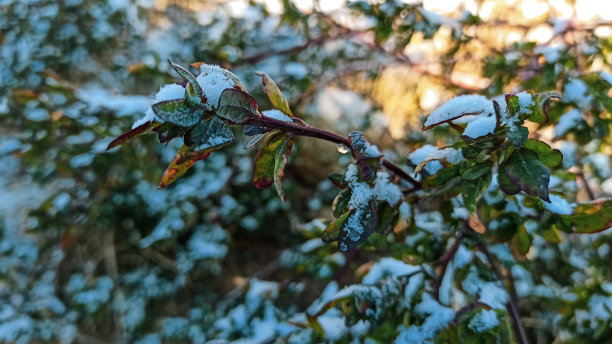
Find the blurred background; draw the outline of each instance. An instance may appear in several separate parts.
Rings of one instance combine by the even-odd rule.
[[[273,189],[257,190],[251,184],[251,166],[255,151],[244,151],[238,142],[198,163],[186,176],[164,190],[156,189],[162,173],[182,143],[174,141],[160,145],[152,134],[105,153],[108,143],[139,119],[163,84],[181,81],[167,64],[168,59],[185,66],[193,62],[217,64],[236,72],[263,109],[271,108],[254,71],[263,71],[273,78],[290,101],[294,114],[311,124],[344,135],[359,129],[383,150],[386,157],[403,165],[408,154],[425,143],[441,146],[457,139],[446,127],[427,134],[420,131],[423,116],[456,94],[479,93],[489,96],[526,89],[563,92],[576,79],[583,96],[568,100],[583,110],[584,123],[570,133],[573,153],[585,158],[584,171],[596,195],[612,195],[610,127],[598,118],[610,120],[609,83],[592,72],[612,72],[612,2],[591,0],[422,1],[264,0],[206,1],[184,0],[0,0],[0,343],[174,343],[241,340],[245,343],[308,342],[297,318],[320,294],[331,280],[342,286],[361,277],[372,259],[401,250],[378,237],[357,252],[344,255],[319,240],[320,231],[331,218],[330,206],[337,192],[326,177],[352,161],[332,144],[299,138],[286,171],[287,204],[281,203]],[[565,141],[554,137],[553,127],[544,127],[535,134],[561,148]],[[361,340],[364,334],[349,332],[328,341]],[[382,343],[395,336],[393,328],[375,338]],[[553,121],[563,114],[567,104],[550,110]],[[551,329],[543,329],[544,342],[553,337]],[[577,189],[577,199],[588,199],[586,191]],[[443,245],[435,240],[424,245]],[[599,93],[586,93],[587,86]]]

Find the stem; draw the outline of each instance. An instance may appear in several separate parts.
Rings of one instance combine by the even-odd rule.
[[[506,290],[509,292],[510,300],[507,305],[507,309],[513,321],[517,334],[518,340],[520,344],[529,344],[529,342],[524,328],[521,322],[520,315],[518,308],[518,297],[514,290],[509,290],[506,286]],[[480,243],[478,247],[480,251],[484,253],[494,273],[500,281],[504,282],[503,276],[495,264],[493,258],[485,244]]]
[[[241,124],[245,125],[250,125],[257,126],[289,132],[299,136],[313,137],[338,144],[342,144],[351,147],[349,140],[334,133],[321,129],[307,125],[299,125],[289,122],[282,121],[267,117],[258,117],[254,118],[250,118]],[[389,160],[382,158],[382,165],[398,176],[414,185],[414,189],[421,189],[421,183],[413,178],[398,166]]]
[[[440,289],[444,276],[446,273],[449,264],[455,255],[457,251],[464,236],[462,231],[450,247],[449,247],[444,255],[439,259],[431,265],[442,265],[442,270],[433,288],[433,295],[436,300],[439,300],[439,295]]]

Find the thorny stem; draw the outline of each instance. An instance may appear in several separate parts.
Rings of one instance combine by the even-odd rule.
[[[247,125],[252,125],[290,132],[296,135],[316,138],[335,143],[345,145],[350,148],[350,143],[348,139],[331,132],[318,128],[307,125],[300,125],[271,118],[265,117],[257,117],[255,118],[250,118],[242,124]],[[381,163],[389,170],[403,179],[409,182],[414,186],[411,190],[416,190],[421,188],[421,183],[413,178],[398,166],[389,160],[383,158]]]
[[[510,300],[506,306],[515,326],[515,330],[517,331],[517,336],[520,344],[529,344],[529,342],[524,328],[521,322],[520,314],[518,308],[518,297],[514,290],[509,290],[506,286],[506,290],[510,293]],[[491,266],[492,270],[498,279],[505,285],[503,277],[501,273],[494,262],[493,258],[485,244],[479,243],[478,249],[486,256],[487,260]]]

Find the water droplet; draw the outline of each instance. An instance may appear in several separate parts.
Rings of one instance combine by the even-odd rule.
[[[348,147],[344,144],[340,143],[337,145],[337,149],[339,153],[344,154],[348,153],[349,151]]]

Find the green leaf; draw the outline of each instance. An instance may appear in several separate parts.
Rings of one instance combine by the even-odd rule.
[[[336,186],[342,189],[346,188],[348,185],[344,179],[344,174],[338,173],[333,173],[329,175],[328,174],[328,179]]]
[[[327,226],[322,235],[322,241],[328,243],[338,240],[343,227],[344,223],[350,214],[350,211],[346,211],[345,213],[340,215],[337,219],[332,222]]]
[[[562,100],[562,95],[557,92],[544,92],[535,94],[532,98],[534,103],[533,108],[533,113],[527,117],[528,120],[539,123],[543,124],[549,122],[548,110],[547,110],[551,99],[555,99]]]
[[[517,150],[510,156],[505,164],[505,171],[511,182],[517,186],[526,193],[533,196],[537,196],[550,203],[549,196],[548,186],[550,178],[550,170],[540,161],[535,153],[526,149],[522,148]]]
[[[480,162],[473,165],[464,171],[463,171],[461,175],[463,179],[468,180],[475,180],[479,178],[492,170],[493,166],[493,162],[490,160],[485,160],[487,161]]]
[[[254,73],[262,78],[262,83],[264,87],[264,91],[268,96],[271,102],[274,107],[282,112],[289,117],[294,117],[291,111],[287,100],[281,91],[276,84],[266,73],[259,72]]]
[[[188,128],[182,127],[169,122],[165,122],[160,125],[155,127],[152,131],[156,132],[158,135],[158,139],[160,143],[165,143],[169,142],[175,138],[184,136]]]
[[[202,160],[206,158],[210,155],[210,152],[199,152],[190,158],[185,160],[185,155],[188,151],[190,147],[183,145],[179,150],[177,154],[165,171],[162,177],[159,187],[161,189],[165,188],[187,172],[197,161]]]
[[[521,190],[521,188],[512,182],[506,172],[506,163],[499,165],[498,172],[498,182],[501,190],[508,195],[514,195],[518,194]]]
[[[462,186],[462,195],[464,203],[467,209],[471,214],[475,214],[477,209],[477,203],[478,199],[484,192],[491,183],[492,175],[491,171],[489,170],[482,176],[474,180],[469,180],[465,182]]]
[[[612,199],[600,199],[593,202],[580,204],[574,209],[574,213],[571,215],[565,215],[559,216],[561,224],[567,227],[571,227],[576,233],[597,233],[612,227]]]
[[[516,96],[512,94],[507,94],[506,93],[505,98],[506,103],[511,115],[515,115],[519,113],[520,107],[519,98]]]
[[[338,217],[346,211],[348,207],[348,204],[350,200],[352,193],[351,189],[346,188],[339,193],[334,200],[332,204],[332,209],[334,217]]]
[[[198,123],[202,118],[204,114],[203,108],[197,106],[191,107],[187,105],[183,99],[178,99],[176,100],[170,100],[157,103],[152,105],[152,108],[158,117],[167,122],[183,127],[189,127]]]
[[[562,242],[562,237],[560,233],[554,226],[550,226],[550,227],[543,229],[541,232],[542,237],[547,241],[551,243],[558,244]]]
[[[513,237],[511,241],[512,245],[521,256],[524,256],[529,250],[531,246],[531,238],[524,225],[520,225]]]
[[[523,148],[528,149],[533,152],[537,154],[538,158],[548,167],[553,167],[558,165],[563,161],[563,156],[561,152],[557,149],[553,149],[547,144],[541,141],[530,139],[525,143]]]
[[[188,106],[196,106],[202,103],[202,100],[200,96],[196,94],[191,84],[187,83],[186,87],[185,88],[185,100]]]
[[[168,60],[168,61],[173,69],[180,75],[187,80],[192,87],[195,92],[196,95],[200,97],[203,95],[203,91],[200,86],[196,79],[197,78],[193,75],[187,70],[181,66],[175,64],[170,60]]]
[[[277,149],[275,158],[274,177],[274,181],[275,187],[283,203],[287,202],[286,201],[286,197],[284,191],[283,185],[284,175],[284,169],[288,160],[289,155],[290,155],[293,143],[293,137],[289,133],[281,146]]]
[[[221,119],[217,117],[214,117],[209,120],[203,120],[185,134],[185,144],[195,151],[208,150],[215,150],[230,143],[234,140],[233,132],[229,129]]]
[[[264,189],[270,186],[274,183],[275,164],[276,152],[284,144],[287,134],[285,133],[275,133],[268,136],[257,155],[254,161],[253,172],[253,182],[256,187],[260,189]]]
[[[514,146],[518,148],[524,145],[528,138],[529,132],[529,131],[526,127],[522,126],[518,126],[514,129],[510,129],[507,136],[510,141]]]
[[[390,229],[394,221],[395,213],[394,209],[390,206],[388,202],[379,202],[378,205],[379,210],[378,211],[378,219],[375,231],[379,233],[383,233]]]
[[[121,135],[109,143],[105,151],[107,151],[120,145],[127,143],[131,141],[136,137],[150,132],[155,128],[161,125],[161,122],[150,121],[139,126],[133,129],[128,132]]]
[[[219,116],[235,124],[240,124],[251,118],[256,118],[261,117],[259,110],[254,98],[246,92],[236,89],[225,89],[221,95],[219,102],[219,107],[216,113]]]
[[[370,199],[366,207],[359,209],[352,209],[348,218],[344,224],[338,239],[338,246],[340,251],[345,252],[353,249],[367,239],[376,228],[377,220],[378,206],[375,199]]]

